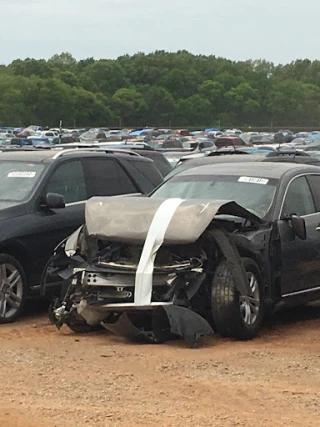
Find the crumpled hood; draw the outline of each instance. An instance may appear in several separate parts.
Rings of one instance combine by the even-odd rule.
[[[213,201],[203,200],[163,199],[144,197],[133,198],[129,197],[95,197],[87,201],[85,210],[87,233],[92,237],[113,242],[144,243],[147,237],[151,224],[156,228],[161,227],[166,223],[163,238],[163,244],[189,244],[195,242],[205,230],[217,214],[232,215],[245,218],[258,225],[265,222],[233,201]]]

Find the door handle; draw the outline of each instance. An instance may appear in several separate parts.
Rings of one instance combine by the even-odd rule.
[[[316,229],[316,231],[318,231],[319,233],[320,229],[320,223]]]

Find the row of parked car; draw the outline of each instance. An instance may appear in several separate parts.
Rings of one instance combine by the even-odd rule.
[[[0,155],[0,215],[2,222],[0,238],[0,323],[12,322],[20,316],[27,298],[44,297],[54,299],[50,312],[51,321],[59,327],[65,323],[74,331],[84,332],[101,327],[128,338],[158,342],[182,335],[192,347],[200,336],[216,332],[239,339],[251,339],[258,333],[265,315],[272,313],[279,303],[298,304],[319,299],[320,291],[317,278],[320,265],[320,170],[317,164],[305,160],[313,158],[294,152],[273,151],[261,154],[246,154],[240,150],[212,152],[202,157],[186,157],[173,169],[161,153],[144,146],[107,147],[99,145],[71,148],[67,145],[45,150],[32,148],[3,149]]]
[[[215,128],[209,128],[202,130],[174,129],[156,128],[110,129],[105,127],[99,128],[66,129],[61,127],[49,129],[34,125],[30,125],[25,128],[0,127],[0,138],[2,146],[5,139],[16,138],[22,139],[25,143],[28,140],[41,141],[50,143],[58,143],[59,138],[74,137],[76,142],[102,142],[131,141],[136,140],[141,141],[152,141],[161,145],[165,142],[173,141],[184,142],[201,139],[212,141],[220,137],[226,137],[240,138],[245,143],[251,143],[260,142],[264,143],[279,142],[290,142],[297,138],[318,138],[320,134],[319,131],[293,133],[289,130],[282,129],[277,132],[243,132],[238,129],[228,129],[222,130]]]

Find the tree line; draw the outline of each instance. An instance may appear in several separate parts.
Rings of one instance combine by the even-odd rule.
[[[17,59],[8,65],[0,65],[0,125],[25,126],[31,124],[40,124],[44,126],[57,126],[61,119],[65,127],[91,127],[98,126],[121,127],[153,126],[162,127],[240,127],[287,126],[320,127],[320,61],[299,60],[281,66],[262,60],[237,62],[213,56],[194,55],[186,51],[171,52],[157,51],[150,54],[138,53],[132,56],[124,55],[114,60],[90,58],[78,61],[69,53],[58,54],[48,60],[28,58],[24,60]]]

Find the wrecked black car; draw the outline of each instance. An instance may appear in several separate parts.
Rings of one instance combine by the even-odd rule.
[[[320,298],[320,288],[317,280],[320,264],[320,236],[318,231],[320,220],[320,175],[318,167],[293,164],[241,163],[236,167],[232,164],[201,166],[183,171],[158,187],[149,197],[94,197],[86,203],[86,224],[57,248],[43,276],[42,288],[52,281],[60,281],[62,292],[51,307],[50,316],[52,322],[59,328],[65,323],[75,332],[86,332],[101,326],[119,335],[139,341],[158,342],[177,337],[184,337],[190,346],[195,346],[200,336],[212,334],[215,330],[221,335],[243,340],[254,338],[259,330],[266,312],[271,312],[279,301],[297,304]]]

